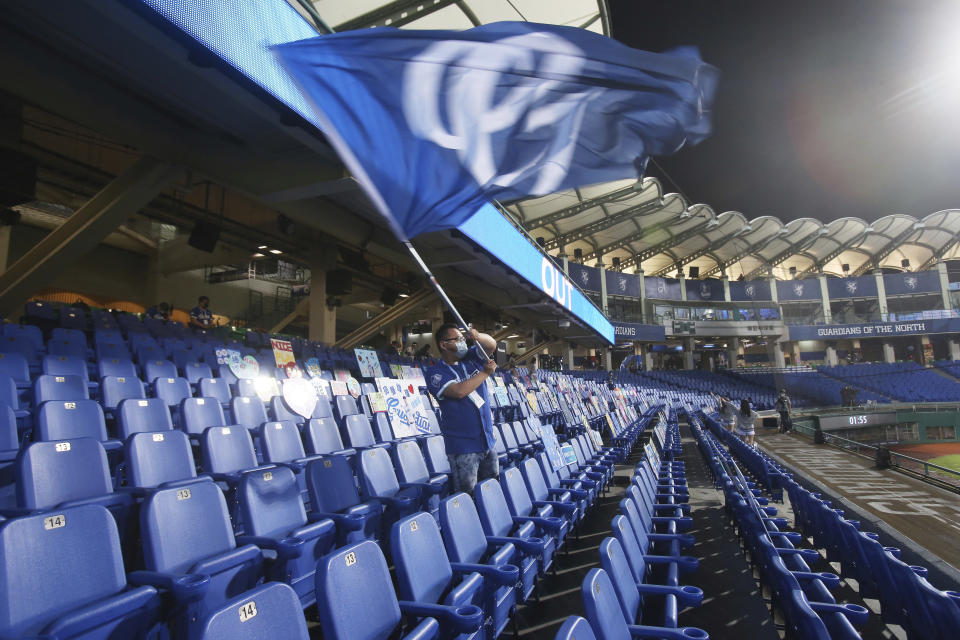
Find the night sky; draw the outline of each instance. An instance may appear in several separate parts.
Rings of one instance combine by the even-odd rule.
[[[773,0],[610,0],[614,37],[632,47],[658,52],[679,45],[698,45],[704,60],[718,67],[722,74],[714,111],[714,134],[705,142],[649,164],[647,175],[659,178],[667,192],[680,191],[693,202],[709,204],[717,213],[735,209],[750,218],[770,214],[785,221],[807,216],[826,221],[850,215],[871,221],[888,214],[905,213],[920,217],[941,209],[960,208],[960,0],[809,0],[804,2]]]

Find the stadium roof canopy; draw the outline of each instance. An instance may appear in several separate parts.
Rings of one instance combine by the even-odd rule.
[[[697,267],[701,277],[719,276],[754,278],[769,274],[787,279],[793,267],[797,278],[820,272],[844,276],[843,264],[849,266],[848,274],[859,275],[877,268],[901,270],[908,259],[910,271],[929,268],[939,259],[960,257],[960,210],[943,210],[920,218],[896,213],[868,222],[858,218],[827,216],[832,221],[823,224],[816,215],[785,221],[767,215],[750,220],[736,210],[717,214],[708,204],[690,204],[678,193],[664,194],[657,179],[642,179],[594,185],[509,204],[502,208],[514,222],[535,237],[542,237],[550,254],[571,256],[580,248],[585,265],[603,262],[608,269],[618,257],[620,270],[635,271],[639,266],[647,275],[671,275],[679,268]],[[334,2],[330,0],[290,0],[292,4],[312,13],[322,28],[339,31],[388,25],[416,29],[461,29],[502,20],[524,20],[578,26],[609,35],[611,31],[606,0],[414,0]]]

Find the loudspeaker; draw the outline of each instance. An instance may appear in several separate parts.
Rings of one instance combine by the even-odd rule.
[[[207,221],[197,221],[188,239],[188,244],[196,249],[207,252],[213,252],[218,241],[220,233],[220,225]]]
[[[388,306],[393,305],[396,301],[399,294],[398,290],[391,286],[387,286],[383,291],[379,300],[384,304]]]
[[[7,207],[25,203],[36,199],[37,161],[32,157],[24,153],[12,149],[0,148],[0,206]]]
[[[352,293],[352,272],[341,269],[337,269],[326,272],[326,291],[328,296],[344,295]]]
[[[620,257],[613,257],[612,260],[612,265],[614,269],[615,269],[619,268],[621,261]]]
[[[690,266],[689,269],[689,277],[693,279],[698,278],[699,276],[699,267],[697,266]]]
[[[910,267],[910,263],[909,259],[902,259],[901,262],[901,267],[905,269]]]
[[[848,273],[850,270],[850,265],[846,263],[845,263],[841,265],[842,270],[844,273]]]

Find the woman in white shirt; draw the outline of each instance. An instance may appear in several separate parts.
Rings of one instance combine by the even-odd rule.
[[[740,412],[737,415],[737,435],[748,445],[753,446],[755,441],[755,425],[759,415],[751,409],[749,401],[744,398],[741,402]]]
[[[721,403],[720,414],[722,425],[727,431],[733,431],[737,423],[737,410],[732,401],[727,398],[721,397],[720,399]]]

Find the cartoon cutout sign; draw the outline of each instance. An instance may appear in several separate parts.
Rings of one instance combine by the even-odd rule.
[[[293,378],[283,381],[282,395],[285,402],[292,411],[305,419],[309,419],[312,416],[317,404],[318,399],[313,385],[308,380],[301,378]]]

